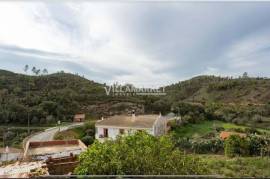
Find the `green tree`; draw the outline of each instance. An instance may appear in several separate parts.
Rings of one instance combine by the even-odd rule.
[[[25,65],[24,69],[23,69],[26,74],[29,68],[29,65]]]
[[[48,73],[48,71],[45,67],[42,71],[43,75],[49,74]]]
[[[32,67],[32,71],[35,75],[37,69],[35,68],[37,67]]]
[[[36,75],[39,75],[41,70],[39,69],[38,68],[35,72]]]
[[[57,112],[56,111],[57,107],[57,103],[52,101],[43,101],[40,105],[40,107],[43,107],[41,108],[49,114],[56,114]]]
[[[248,154],[249,152],[249,146],[247,140],[245,138],[241,137],[238,135],[231,135],[230,137],[226,139],[224,143],[224,147],[225,155],[229,157],[242,156],[244,156]]]
[[[248,73],[246,72],[244,72],[242,76],[242,78],[248,78]]]
[[[84,152],[79,157],[80,162],[78,166],[75,170],[75,173],[79,175],[93,174],[114,175],[154,175],[195,174],[202,174],[207,171],[201,161],[197,158],[190,155],[186,155],[181,151],[175,147],[170,137],[166,136],[158,138],[144,132],[138,132],[133,135],[123,137],[119,137],[114,141],[109,140],[103,143],[96,141]]]

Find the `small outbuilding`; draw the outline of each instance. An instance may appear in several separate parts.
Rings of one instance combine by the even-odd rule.
[[[77,122],[84,122],[85,120],[85,114],[77,114],[74,116],[74,120],[72,121]]]
[[[220,134],[220,138],[223,140],[225,140],[226,139],[232,135],[237,135],[244,138],[245,136],[246,138],[246,134],[241,133],[233,132],[222,131]]]

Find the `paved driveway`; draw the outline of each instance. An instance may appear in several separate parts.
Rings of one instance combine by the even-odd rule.
[[[45,131],[35,134],[30,137],[29,138],[27,141],[46,141],[53,140],[55,134],[59,131],[59,127],[54,127],[50,128],[45,130]],[[81,126],[85,123],[74,123],[66,126],[62,126],[60,127],[60,131],[64,131],[74,127]]]

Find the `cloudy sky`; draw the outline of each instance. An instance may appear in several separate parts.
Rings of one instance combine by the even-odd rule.
[[[39,68],[47,68],[50,73],[62,70],[83,75],[89,79],[104,83],[118,82],[123,83],[132,83],[138,86],[155,86],[164,85],[204,74],[238,76],[246,71],[251,76],[270,76],[270,3],[241,3],[231,2],[219,3],[215,2],[203,3],[172,2],[168,3],[162,2],[83,2],[76,3],[68,1],[60,3],[52,2],[12,2],[5,1],[0,3],[0,68],[22,73],[25,64]]]

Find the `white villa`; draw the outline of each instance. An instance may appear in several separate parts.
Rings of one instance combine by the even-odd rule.
[[[96,131],[95,138],[102,142],[103,141],[109,138],[110,139],[115,139],[119,135],[127,134],[131,134],[137,131],[142,130],[143,130],[154,136],[158,136],[162,135],[166,133],[167,125],[166,118],[165,118],[160,115],[143,115],[135,116],[135,114],[132,114],[132,116],[114,116],[107,119],[103,119],[99,121],[97,121],[95,125],[96,127]]]

